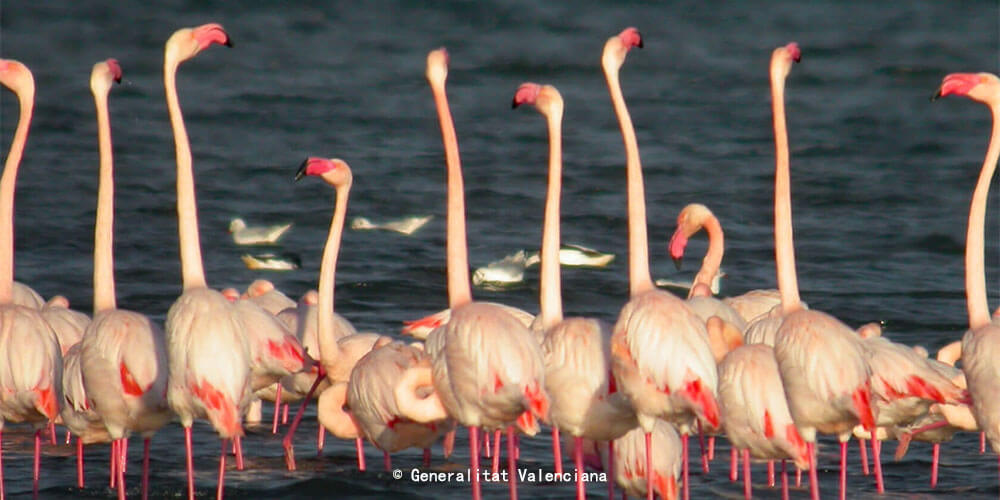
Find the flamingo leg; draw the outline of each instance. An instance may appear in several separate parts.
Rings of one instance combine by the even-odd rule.
[[[282,422],[281,420],[282,425],[287,425],[288,421],[288,413],[289,413],[287,404],[283,404],[285,405],[282,405]]]
[[[615,470],[614,445],[613,441],[608,441],[608,461],[609,463],[607,472],[608,500],[614,500],[614,496]]]
[[[980,438],[979,451],[980,455],[985,453],[986,445],[985,432],[980,432]]]
[[[699,434],[699,448],[701,457],[702,469],[704,474],[708,474],[710,470],[709,467],[709,462],[707,449],[705,441],[705,437],[700,420],[697,423]]]
[[[479,474],[479,428],[474,426],[469,428],[470,458],[471,473],[472,475],[471,479],[473,491],[473,500],[481,500],[481,492]]]
[[[683,495],[683,500],[690,500],[689,487],[689,436],[685,434],[681,436],[682,442],[682,456],[683,460],[682,465]],[[653,484],[651,481],[651,464],[647,461],[647,485]],[[650,460],[648,456],[646,460]]]
[[[288,470],[296,470],[293,440],[294,434],[301,420],[302,415],[307,404],[317,388],[325,378],[325,371],[320,367],[318,371],[316,379],[310,389],[306,396],[302,401],[290,427],[288,432],[282,441],[283,447],[285,451],[285,459]]]
[[[752,497],[752,487],[750,474],[750,470],[749,449],[742,449],[742,455],[744,492],[744,496],[746,500],[750,500]]]
[[[860,438],[858,439],[859,447],[859,451],[862,467],[862,471],[863,475],[870,475],[869,461],[868,457],[866,439]]]
[[[244,470],[244,463],[242,449],[241,440],[241,436],[236,435],[233,439],[234,451],[236,458],[236,468],[240,471]]]
[[[117,455],[118,442],[116,440],[112,440],[110,445],[109,476],[109,488],[115,488],[117,483],[117,470],[118,466]]]
[[[392,469],[391,463],[391,458],[388,452],[383,451],[383,459],[386,472],[387,471],[391,471]]]
[[[846,466],[847,460],[847,451],[848,445],[846,441],[840,442],[840,473],[839,477],[840,481],[840,500],[846,500],[846,488],[847,470]]]
[[[222,439],[222,444],[220,456],[218,482],[216,499],[221,500],[224,498],[224,478],[226,463],[227,446],[226,439]]]
[[[507,426],[507,445],[508,463],[510,496],[511,500],[517,500],[517,473],[516,468],[517,464],[516,443],[513,426]],[[499,438],[497,438],[497,442],[499,442]]]
[[[730,476],[730,480],[733,482],[737,481],[739,472],[738,471],[738,457],[737,459],[738,452],[735,447],[731,447],[730,456],[731,461]]]
[[[560,437],[560,430],[554,426],[552,428],[552,443],[554,460],[555,472],[558,476],[563,473],[561,449]]]
[[[482,443],[485,448],[485,457],[489,459],[492,455],[491,436],[489,432],[484,432],[483,435],[483,443]]]
[[[76,450],[77,474],[77,480],[78,488],[83,489],[85,486],[84,476],[83,457],[83,446],[82,439],[78,437],[77,440]]]
[[[34,440],[34,451],[33,474],[33,494],[37,499],[40,471],[40,460],[41,438],[41,429],[35,431]]]
[[[318,425],[317,448],[317,456],[321,456],[322,454],[325,442],[325,436],[326,432],[324,427],[322,425]]]
[[[276,434],[278,427],[278,419],[280,411],[281,405],[281,397],[282,385],[278,382],[276,392],[275,406],[274,413],[272,421],[272,434]]]
[[[493,443],[492,469],[492,473],[495,477],[498,474],[499,470],[500,448],[501,432],[499,429],[494,432]]]
[[[72,434],[67,428],[65,435],[65,444],[67,445],[71,444]]]
[[[355,439],[357,457],[358,459],[358,467],[359,471],[365,471],[366,469],[364,450],[363,442],[362,438],[359,437]]]
[[[713,462],[715,454],[715,448],[716,436],[712,435],[708,437],[708,460]]]
[[[3,475],[2,456],[2,446],[0,446],[0,500],[5,500],[5,492]],[[2,430],[0,430],[0,442],[2,442]]]
[[[121,444],[119,448],[120,460],[120,465],[122,476],[127,472],[127,459],[128,441],[125,437],[121,439]]]
[[[774,460],[769,460],[767,466],[768,486],[773,488],[775,485],[775,464]]]
[[[810,463],[809,476],[811,500],[819,500],[819,487],[816,462],[816,454],[815,443],[809,442],[807,445]]]
[[[142,500],[147,500],[149,487],[149,466],[150,454],[149,456],[151,439],[147,436],[143,441],[143,452],[141,490],[142,488]]]
[[[576,469],[576,477],[577,499],[580,500],[585,500],[586,495],[585,488],[582,480],[583,464],[583,444],[581,436],[574,436],[574,461]]]
[[[802,479],[802,469],[798,468],[796,468],[796,488],[801,487]]]
[[[423,451],[423,465],[425,468],[430,466],[431,462],[431,449],[429,448],[424,448]]]
[[[450,457],[451,453],[453,452],[455,439],[457,430],[453,428],[446,433],[442,442],[443,453],[446,458]]]
[[[645,435],[645,449],[646,447],[645,460],[646,485],[647,491],[647,500],[653,500],[652,461],[652,447],[651,432],[646,432]],[[686,446],[684,450],[686,453]],[[686,480],[685,482],[685,488],[686,486]]]
[[[782,500],[789,500],[789,484],[787,472],[787,463],[786,459],[782,459],[781,464],[781,480]]]
[[[117,492],[118,500],[126,500],[125,487],[125,464],[127,455],[125,450],[126,450],[127,441],[124,437],[117,441],[119,441],[118,451],[117,449],[118,456],[116,458],[118,464],[117,471]]]
[[[940,453],[940,443],[934,443],[932,450],[931,483],[930,481],[931,488],[935,488],[937,483],[938,475],[938,468]]]
[[[185,433],[186,463],[188,486],[188,496],[189,500],[194,500],[194,484],[193,459],[191,429],[190,427],[185,427],[184,431]]]
[[[57,443],[55,424],[53,421],[49,421],[48,428],[50,436],[50,440],[52,445],[56,445]]]
[[[881,441],[877,439],[871,439],[872,446],[872,450],[874,465],[876,480],[876,488],[878,493],[882,493],[885,491],[884,486],[881,463],[880,457],[881,451]]]

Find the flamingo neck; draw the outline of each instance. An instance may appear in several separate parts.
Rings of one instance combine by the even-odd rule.
[[[335,274],[346,214],[350,185],[346,184],[337,187],[335,208],[323,254],[320,269],[317,311],[318,316],[317,333],[321,361],[325,368],[333,365],[339,354],[334,327]],[[334,373],[329,368],[326,373]]]
[[[985,235],[985,222],[989,189],[1000,155],[1000,103],[990,105],[993,123],[989,147],[973,194],[968,221],[966,252],[965,256],[966,274],[965,278],[970,329],[976,329],[990,323],[990,317],[985,279]]]
[[[563,319],[561,292],[561,282],[559,253],[560,247],[560,215],[562,166],[561,137],[562,106],[546,113],[550,144],[548,183],[543,229],[540,270],[540,309],[543,331],[550,329]]]
[[[782,309],[785,315],[801,308],[801,302],[798,289],[795,264],[791,209],[790,176],[788,141],[784,102],[784,77],[772,75],[772,103],[776,158],[774,206],[775,251],[778,283],[782,304]]]
[[[34,99],[34,88],[29,89],[22,89],[17,93],[20,107],[19,121],[5,162],[4,171],[0,180],[0,243],[0,290],[0,305],[13,303],[14,235],[13,227],[14,209],[14,198],[16,177],[27,139],[33,111]]]
[[[702,226],[705,230],[708,236],[709,243],[708,248],[700,269],[694,278],[691,290],[694,291],[697,284],[704,284],[710,291],[712,282],[719,271],[724,253],[724,235],[721,225],[716,217],[712,215],[705,220]]]
[[[95,103],[97,116],[100,160],[98,196],[94,238],[94,268],[93,275],[94,297],[94,313],[115,308],[116,304],[113,265],[113,209],[114,188],[113,171],[113,155],[108,106],[108,92],[95,93]]]
[[[618,70],[605,67],[605,74],[613,105],[621,127],[626,155],[629,252],[630,294],[633,297],[650,290],[654,289],[649,269],[648,244],[646,222],[646,212],[641,163],[635,132],[622,92],[618,75]]]
[[[197,208],[190,145],[179,103],[176,88],[176,73],[179,62],[166,58],[164,68],[164,81],[168,110],[174,135],[177,167],[176,176],[178,226],[183,288],[187,290],[207,286],[203,269],[198,227]]]
[[[464,195],[464,189],[457,138],[445,91],[443,84],[433,84],[432,88],[442,133],[447,165],[447,249],[446,253],[448,282],[449,305],[451,309],[472,302],[468,265]]]

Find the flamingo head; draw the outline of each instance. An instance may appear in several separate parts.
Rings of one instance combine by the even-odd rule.
[[[308,290],[300,299],[299,304],[310,306],[314,306],[318,304],[318,292],[315,290]]]
[[[995,105],[1000,104],[1000,79],[995,75],[988,73],[951,73],[944,78],[940,87],[932,98],[932,100],[950,95],[963,95],[980,102]]]
[[[245,297],[250,298],[261,296],[271,291],[275,290],[273,283],[268,280],[262,279],[258,279],[251,283],[244,295]]]
[[[233,47],[230,38],[221,25],[214,23],[210,23],[192,28],[184,28],[177,31],[167,40],[165,51],[165,60],[175,65],[193,57],[213,44],[218,44]]]
[[[0,59],[0,82],[12,91],[19,95],[26,94],[30,89],[33,99],[34,83],[33,76],[29,69],[23,64],[18,61],[10,59]]]
[[[226,288],[219,291],[224,296],[228,302],[234,303],[240,299],[240,295],[238,291],[234,288]]]
[[[91,86],[92,92],[96,95],[106,95],[110,90],[112,82],[121,83],[122,73],[120,65],[116,59],[111,58],[104,61],[98,62],[93,66],[91,80]]]
[[[443,86],[447,77],[449,60],[449,56],[447,51],[444,47],[434,50],[429,53],[427,57],[427,63],[426,76],[429,82],[433,85],[438,85]]]
[[[771,65],[771,72],[775,79],[784,79],[789,73],[793,63],[797,63],[801,61],[801,50],[796,42],[791,42],[775,49],[772,54]]]
[[[643,43],[641,35],[637,29],[630,26],[617,35],[610,38],[605,45],[602,56],[602,65],[607,73],[618,70],[624,62],[628,51],[633,47],[643,48]]]
[[[295,176],[296,181],[305,176],[319,176],[326,182],[332,186],[339,188],[345,186],[350,187],[352,180],[352,175],[351,170],[347,163],[340,159],[330,159],[314,157],[310,157],[301,164]]]
[[[669,248],[669,252],[679,270],[688,240],[691,236],[699,231],[708,219],[714,217],[711,211],[705,206],[701,204],[689,204],[682,209],[677,219],[677,227],[670,241]]]
[[[554,87],[550,85],[540,85],[533,83],[524,83],[518,89],[512,101],[512,108],[515,108],[522,104],[533,104],[539,112],[546,116],[561,119],[563,106],[563,100],[558,90]]]

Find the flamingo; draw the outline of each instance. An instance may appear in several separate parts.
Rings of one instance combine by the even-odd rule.
[[[61,352],[64,356],[69,348],[80,341],[84,332],[91,321],[90,317],[84,313],[70,309],[68,299],[60,294],[49,299],[40,310],[42,315],[56,333],[61,348]]]
[[[557,474],[562,473],[559,431],[565,431],[574,437],[576,471],[584,471],[582,448],[584,439],[607,441],[616,439],[638,425],[631,406],[621,393],[609,394],[610,354],[605,340],[609,335],[608,326],[599,320],[588,318],[562,318],[559,251],[560,245],[559,209],[561,193],[561,126],[563,99],[554,86],[525,83],[520,86],[513,99],[513,107],[530,103],[546,118],[550,136],[549,178],[541,252],[540,309],[540,327],[544,333],[542,347],[545,369],[546,392],[550,395],[550,421],[552,425]],[[576,474],[578,499],[586,496],[581,474]]]
[[[13,303],[35,309],[42,309],[47,302],[38,293],[28,286],[15,280],[13,283]]]
[[[968,221],[965,261],[966,267],[965,279],[969,320],[969,329],[962,338],[961,351],[963,367],[972,401],[972,412],[976,422],[995,452],[1000,452],[1000,404],[995,396],[996,387],[1000,384],[1000,371],[997,360],[1000,355],[1000,326],[992,322],[989,312],[985,283],[984,248],[984,230],[989,187],[1000,157],[1000,79],[995,75],[988,73],[952,73],[945,77],[935,96],[961,95],[985,104],[990,108],[993,124],[990,141],[978,181],[973,194]]]
[[[664,500],[675,500],[677,496],[677,482],[682,461],[680,440],[677,432],[672,425],[662,420],[656,420],[650,438],[644,436],[645,431],[638,426],[619,438],[615,440],[613,452],[614,460],[613,468],[615,479],[626,495],[639,497],[650,496],[655,492]],[[648,443],[652,442],[655,452],[652,457],[652,461],[645,460],[644,439],[648,450]],[[605,454],[601,448],[602,459]]]
[[[191,427],[195,418],[207,418],[223,440],[223,449],[227,440],[243,435],[241,416],[250,399],[250,356],[246,338],[231,303],[218,291],[208,288],[202,264],[198,227],[191,152],[176,92],[176,72],[179,65],[213,44],[231,45],[228,35],[220,25],[212,23],[176,31],[166,43],[164,62],[164,79],[169,113],[176,143],[177,169],[177,209],[183,285],[183,293],[168,310],[166,322],[170,379],[167,392],[168,402],[180,418],[184,430],[187,461],[188,497],[194,498],[194,482],[191,441]],[[221,497],[223,492],[225,456],[224,452],[221,456],[217,496]]]
[[[792,64],[800,59],[800,50],[794,42],[774,50],[771,61],[772,102],[776,143],[775,204],[775,244],[778,281],[781,294],[781,310],[780,325],[775,334],[774,351],[791,414],[799,431],[809,448],[810,456],[809,472],[812,498],[818,498],[818,483],[815,464],[816,432],[836,434],[840,437],[841,465],[840,475],[841,499],[846,496],[846,460],[847,442],[854,426],[860,423],[870,432],[876,426],[871,403],[870,372],[861,340],[854,331],[827,313],[805,309],[801,305],[794,265],[788,155],[784,108],[784,83]]]
[[[275,315],[290,307],[296,307],[296,302],[290,299],[287,295],[276,289],[273,283],[267,280],[259,279],[251,283],[247,289],[240,298],[249,299],[268,312]]]
[[[630,299],[621,311],[611,339],[612,368],[618,387],[630,401],[637,415],[638,422],[646,434],[646,483],[652,484],[652,449],[651,436],[656,420],[662,418],[677,425],[682,435],[684,465],[682,470],[685,499],[689,498],[687,455],[687,440],[695,420],[704,420],[712,429],[720,426],[716,394],[717,377],[716,364],[709,346],[705,322],[698,317],[685,302],[670,293],[656,289],[649,273],[645,207],[640,157],[633,127],[622,95],[618,74],[629,48],[642,46],[641,36],[636,28],[628,28],[606,42],[602,58],[602,64],[615,110],[620,122],[626,153],[628,196]],[[648,489],[648,498],[652,498],[652,489]]]
[[[89,404],[84,386],[80,360],[81,344],[74,344],[63,356],[62,388],[66,404],[62,408],[60,414],[62,422],[73,435],[77,436],[77,484],[79,488],[84,488],[83,457],[83,445],[111,442],[112,439],[101,417]],[[113,478],[117,481],[117,475]]]
[[[410,336],[418,340],[426,340],[428,334],[438,327],[448,322],[451,316],[451,309],[449,308],[416,320],[408,321],[404,321],[404,326],[401,330],[402,334]],[[521,309],[508,305],[489,302],[485,302],[495,306],[514,316],[520,322],[525,326],[531,328],[536,319],[535,315]]]
[[[534,435],[538,430],[537,418],[547,418],[549,399],[544,388],[544,367],[538,342],[527,328],[514,316],[496,305],[472,301],[468,268],[462,174],[457,140],[445,90],[448,60],[448,53],[442,48],[428,53],[426,75],[433,93],[441,128],[446,157],[448,185],[447,236],[447,265],[450,320],[430,333],[425,344],[432,360],[434,385],[447,411],[457,422],[470,428],[470,448],[473,498],[480,499],[478,439],[480,428],[493,429],[508,428],[511,496],[516,498],[512,424],[516,423],[525,434]]]
[[[62,395],[61,387],[62,357],[56,334],[36,308],[15,303],[15,290],[21,290],[20,297],[35,297],[26,291],[27,287],[14,285],[13,276],[13,236],[14,195],[17,172],[27,139],[34,103],[34,81],[30,70],[20,62],[8,59],[0,59],[0,83],[15,93],[20,104],[20,116],[0,180],[0,273],[0,348],[0,439],[4,423],[31,423],[36,427],[33,476],[33,487],[37,496],[40,467],[41,428],[58,417]],[[2,452],[0,452],[0,497],[4,496],[2,469]]]
[[[392,339],[373,333],[356,333],[345,335],[346,331],[353,331],[354,327],[334,313],[335,274],[352,178],[350,167],[341,159],[329,159],[309,157],[301,165],[294,179],[299,180],[306,176],[318,176],[336,189],[336,203],[320,267],[319,290],[316,304],[303,311],[301,305],[297,323],[300,331],[307,327],[307,321],[316,321],[315,333],[322,369],[307,393],[283,442],[286,464],[291,471],[296,468],[292,439],[307,403],[320,384],[327,382],[332,385],[349,380],[351,372],[358,360],[374,347],[388,343]],[[330,395],[323,398],[326,391],[320,394],[322,399],[318,415],[321,425],[324,408],[339,408]],[[362,440],[357,439],[356,443],[360,468],[363,468]],[[340,397],[336,400],[342,404]]]

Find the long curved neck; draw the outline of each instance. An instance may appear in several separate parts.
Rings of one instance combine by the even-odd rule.
[[[985,221],[989,188],[1000,157],[1000,103],[990,105],[993,123],[990,142],[982,169],[973,194],[968,221],[966,251],[965,257],[966,273],[965,278],[970,329],[976,329],[990,323],[985,277],[984,249],[985,243]]]
[[[18,94],[20,110],[19,120],[4,167],[4,171],[0,180],[0,304],[10,304],[13,300],[14,238],[13,224],[14,212],[14,198],[16,177],[27,139],[30,123],[32,117],[34,100],[34,89],[22,89]]]
[[[775,249],[778,285],[782,302],[782,309],[786,314],[802,308],[798,289],[795,265],[791,207],[789,154],[784,102],[784,78],[772,73],[771,80],[773,118],[776,158],[774,204],[774,221]]]
[[[718,219],[713,215],[704,220],[703,226],[708,236],[708,248],[700,269],[694,278],[692,286],[693,291],[695,284],[705,284],[710,290],[712,282],[719,271],[724,253],[724,234]]]
[[[640,157],[635,132],[624,99],[619,81],[618,71],[605,68],[605,74],[614,108],[620,123],[626,154],[629,249],[630,295],[635,296],[654,288],[650,274],[649,265],[645,199]]]
[[[197,210],[191,153],[188,136],[185,128],[176,90],[176,73],[179,62],[168,60],[164,63],[164,83],[168,109],[175,140],[177,168],[177,206],[179,239],[183,286],[184,290],[206,286],[205,274],[203,269],[198,228]]]
[[[93,276],[94,296],[94,313],[115,308],[116,306],[113,266],[113,204],[114,192],[113,169],[113,157],[108,105],[108,92],[95,93],[95,101],[98,125],[99,150],[100,154],[99,182],[94,242],[94,272]]]
[[[560,216],[562,163],[561,144],[562,107],[546,113],[550,143],[548,187],[545,209],[541,254],[540,309],[542,325],[545,331],[559,323],[563,319],[561,292],[561,283],[559,253],[560,247]]]
[[[447,249],[446,253],[448,282],[449,306],[453,308],[472,302],[468,264],[464,195],[464,188],[456,133],[443,84],[433,84],[432,88],[441,128],[446,156],[447,170]]]
[[[329,365],[336,359],[339,353],[334,330],[334,312],[335,276],[337,263],[346,215],[350,184],[336,187],[336,199],[335,208],[321,262],[319,283],[317,311],[318,317],[317,334],[321,359],[324,365]]]

